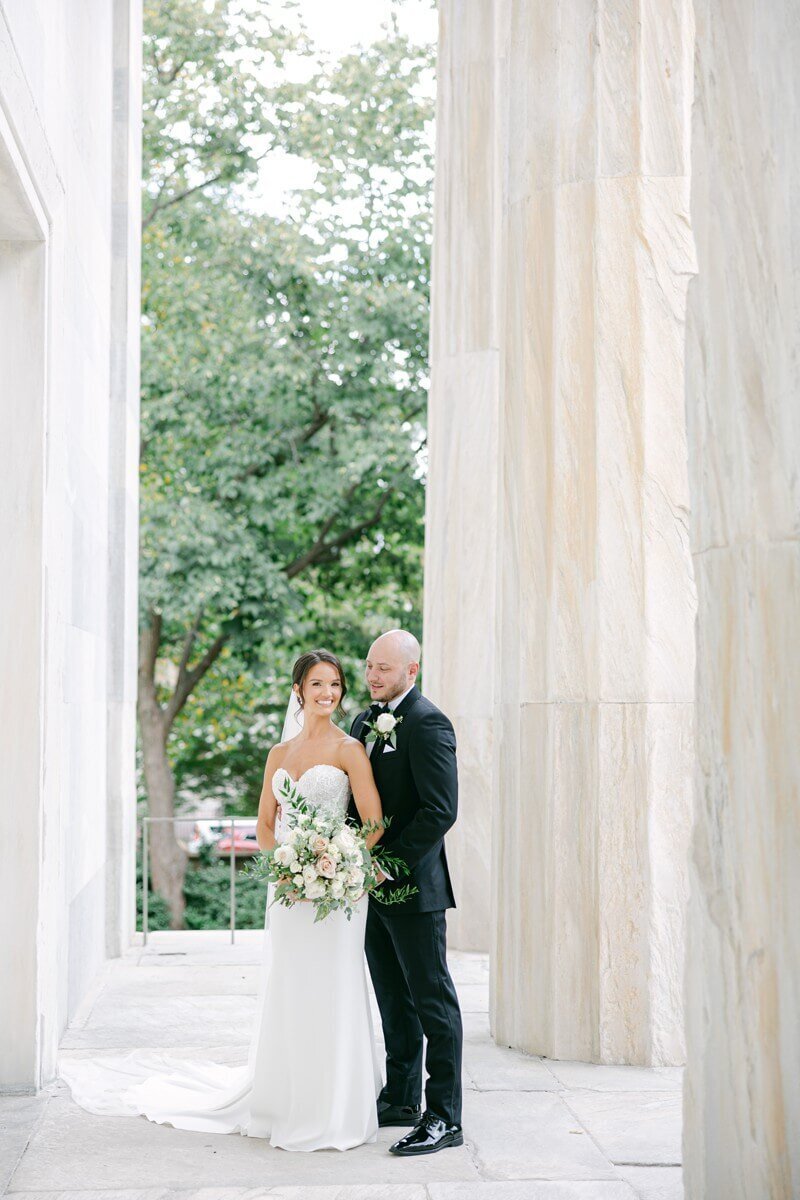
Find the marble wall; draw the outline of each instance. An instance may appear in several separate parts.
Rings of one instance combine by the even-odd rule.
[[[685,292],[695,261],[688,216],[692,27],[691,4],[444,0],[441,7],[425,635],[428,691],[454,717],[461,742],[462,817],[448,838],[460,908],[449,924],[453,943],[492,949],[492,1025],[497,1040],[548,1056],[596,1061],[665,1064],[683,1060],[681,985],[691,799],[694,587],[690,562],[683,378]]]
[[[800,18],[792,0],[696,1],[697,38],[691,210],[700,269],[688,292],[687,405],[692,503],[692,548],[698,591],[696,823],[692,841],[686,994],[688,1057],[685,1093],[685,1171],[687,1200],[789,1200],[800,1195],[800,574],[800,121]]]
[[[0,591],[0,639],[4,669],[0,730],[3,776],[0,808],[0,1087],[30,1092],[52,1078],[60,1035],[106,957],[128,944],[135,914],[132,876],[135,803],[132,764],[135,694],[138,411],[138,265],[141,11],[137,0],[115,0],[108,4],[50,4],[40,0],[0,0],[0,350],[4,368],[0,384],[0,540],[7,551]]]

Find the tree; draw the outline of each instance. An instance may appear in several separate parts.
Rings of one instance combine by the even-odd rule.
[[[254,176],[257,146],[276,144],[275,91],[263,82],[283,61],[287,51],[303,47],[275,18],[274,6],[263,4],[255,15],[234,0],[224,0],[210,7],[196,0],[170,0],[166,3],[145,4],[143,59],[143,291],[146,307],[150,267],[170,257],[169,218],[191,199],[226,194],[233,182]],[[153,668],[161,634],[158,621],[143,629],[140,637],[138,711],[146,783],[151,816],[172,816],[172,776],[165,753],[172,718],[169,711],[162,711],[153,684]],[[182,923],[184,858],[166,822],[152,826],[153,881],[170,903],[175,926]],[[150,393],[144,380],[142,400],[145,408]],[[173,710],[179,711],[181,694],[172,697]],[[211,647],[208,659],[213,661],[220,648]],[[188,661],[181,684],[185,688]]]
[[[260,0],[256,10],[238,0],[218,0],[210,6],[198,0],[165,0],[144,5],[143,72],[143,229],[188,198],[215,189],[223,195],[233,182],[254,178],[259,156],[278,144],[280,86],[267,83],[283,67],[288,53],[308,50],[304,37],[292,32],[277,19],[292,8],[290,0],[281,4]]]
[[[427,254],[430,214],[429,102],[414,93],[429,59],[397,36],[316,74],[307,85],[272,89],[269,129],[290,151],[311,157],[318,166],[316,186],[299,199],[297,219],[280,221],[255,215],[219,184],[238,173],[207,157],[165,174],[157,164],[160,144],[169,145],[173,161],[184,160],[168,139],[169,78],[182,55],[160,32],[152,38],[160,53],[158,138],[151,154],[156,206],[144,233],[142,452],[142,562],[139,715],[144,774],[151,815],[173,815],[176,783],[168,748],[177,719],[222,654],[252,668],[292,641],[322,597],[352,611],[368,579],[375,584],[380,560],[413,558],[396,545],[395,521],[404,523],[421,542],[422,501],[421,472],[427,353]],[[167,830],[153,837],[153,879],[170,904],[173,926],[182,924],[184,859]],[[202,91],[179,86],[176,112],[191,131],[201,121],[186,118],[187,95],[194,94],[202,111]],[[165,658],[176,664],[168,687],[158,686],[157,666]],[[206,60],[204,77],[219,82],[219,71]]]

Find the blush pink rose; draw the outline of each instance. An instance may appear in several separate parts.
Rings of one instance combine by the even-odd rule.
[[[325,852],[328,848],[328,839],[323,835],[317,833],[311,841],[311,850],[315,855],[319,855]]]
[[[336,866],[331,856],[327,853],[320,856],[316,865],[318,874],[326,878],[332,879],[336,873]]]

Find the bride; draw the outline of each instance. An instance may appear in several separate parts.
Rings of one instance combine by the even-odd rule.
[[[364,961],[364,944],[368,897],[363,893],[350,922],[340,910],[315,923],[313,904],[303,900],[288,908],[271,904],[271,884],[265,914],[264,944],[255,1020],[246,1065],[237,1067],[140,1050],[112,1058],[60,1060],[59,1071],[77,1103],[90,1112],[108,1115],[137,1115],[181,1129],[259,1137],[285,1150],[347,1149],[376,1140],[378,1125],[376,1100],[382,1081],[374,1040]],[[342,665],[334,655],[322,650],[304,653],[294,664],[292,694],[282,742],[268,754],[259,806],[256,838],[262,851],[281,841],[280,787],[288,776],[310,807],[324,807],[345,815],[351,790],[362,822],[381,822],[381,805],[365,747],[331,722],[347,690]],[[382,834],[376,831],[366,841],[371,847]]]

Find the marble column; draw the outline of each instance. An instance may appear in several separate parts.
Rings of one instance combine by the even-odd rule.
[[[800,19],[791,0],[696,0],[697,42],[691,210],[697,245],[698,274],[689,291],[686,371],[694,568],[698,586],[696,822],[692,842],[686,990],[687,1058],[684,1132],[686,1200],[789,1200],[800,1195],[800,463],[800,158]]]
[[[458,740],[460,817],[447,839],[448,858],[455,881],[458,908],[448,916],[449,942],[462,949],[489,950],[490,940],[491,819],[496,675],[496,546],[499,506],[499,369],[498,298],[502,266],[497,221],[501,146],[496,137],[494,101],[496,62],[494,57],[492,3],[441,3],[436,126],[437,131],[432,278],[431,381],[428,428],[429,484],[427,492],[423,688],[453,719]]]
[[[113,55],[114,60],[111,201],[112,206],[109,426],[107,701],[106,904],[106,950],[109,956],[121,955],[130,943],[136,927],[136,706],[138,654],[139,412],[139,366],[141,195],[141,134],[139,123],[142,94],[142,0],[114,0]]]
[[[42,806],[42,669],[43,575],[41,562],[44,422],[47,270],[46,219],[14,133],[0,105],[0,377],[0,537],[2,541],[4,570],[0,593],[0,660],[3,672],[0,700],[0,993],[0,1091],[28,1089],[38,1070],[37,1040],[38,958],[37,934],[38,898],[42,884],[38,837]],[[7,63],[7,42],[0,27],[0,68]]]
[[[426,606],[428,690],[457,721],[462,757],[462,817],[448,840],[462,907],[450,930],[459,945],[485,944],[488,921],[492,961],[492,1026],[497,1040],[548,1056],[608,1062],[672,1064],[683,1060],[681,984],[691,798],[694,588],[689,550],[683,375],[685,291],[695,263],[688,213],[688,147],[693,31],[690,3],[443,0],[441,14]]]
[[[139,170],[141,49],[141,1],[118,0],[106,5],[53,5],[44,0],[0,0],[0,533],[5,568],[0,590],[0,765],[0,1089],[34,1093],[54,1078],[60,1039],[108,956],[126,948],[134,922],[135,781],[134,777],[137,556]]]

